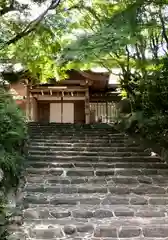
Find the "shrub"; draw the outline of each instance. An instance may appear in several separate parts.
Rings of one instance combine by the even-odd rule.
[[[3,216],[5,220],[4,225],[6,222],[5,209],[5,205],[7,202],[7,195],[11,190],[15,192],[18,186],[24,160],[23,146],[26,139],[26,135],[27,131],[25,118],[23,112],[18,107],[15,102],[12,98],[6,91],[2,86],[0,89],[0,169],[3,176],[0,177],[0,191],[2,192],[0,201],[1,205],[1,213],[0,220]],[[1,226],[0,233],[0,240],[5,239],[6,234],[6,230],[2,231],[4,226]]]

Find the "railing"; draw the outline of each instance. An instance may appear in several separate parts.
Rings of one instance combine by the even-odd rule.
[[[118,117],[118,113],[117,104],[116,102],[93,102],[91,103],[90,104],[90,110],[91,118],[91,122],[100,122],[107,123],[114,122],[116,121]]]

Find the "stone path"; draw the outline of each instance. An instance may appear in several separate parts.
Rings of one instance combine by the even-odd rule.
[[[21,229],[20,236],[18,233],[12,234],[19,240],[53,240],[57,239],[80,240],[163,240],[168,240],[168,165],[162,161],[159,157],[153,157],[134,143],[126,136],[122,134],[116,133],[109,127],[105,125],[99,125],[95,126],[87,125],[83,126],[66,124],[64,125],[55,124],[43,125],[38,125],[31,123],[31,139],[29,149],[27,172],[23,203],[24,209],[23,211],[24,223]]]

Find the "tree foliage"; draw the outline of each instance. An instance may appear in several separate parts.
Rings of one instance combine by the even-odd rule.
[[[1,25],[1,29],[5,31],[3,32],[5,33],[1,32],[1,41],[2,47],[12,44],[16,43],[17,41],[26,36],[35,30],[46,15],[50,10],[54,10],[60,4],[60,0],[51,0],[43,12],[36,17],[35,19],[31,20],[31,12],[30,14],[31,2],[29,6],[29,4],[21,4],[19,0],[1,0],[0,3],[0,15],[1,19],[0,23]],[[33,2],[40,5],[41,4],[47,3],[47,1],[45,0],[34,0]],[[26,16],[30,16],[27,19]],[[11,13],[13,12],[14,14]]]
[[[35,79],[39,78],[44,79],[48,78],[51,73],[55,74],[53,51],[57,52],[58,42],[56,39],[56,34],[48,24],[50,21],[50,13],[56,14],[56,10],[60,3],[60,0],[33,0],[31,4],[28,0],[28,4],[21,4],[19,0],[7,0],[5,1],[0,1],[0,25],[1,29],[0,38],[0,58],[2,63],[6,62],[15,63],[21,63],[26,70],[28,69],[31,72]],[[39,13],[32,11],[34,6],[37,12],[39,8]],[[34,17],[34,12],[38,16]],[[52,51],[52,57],[50,56]]]
[[[87,27],[81,26],[85,30],[82,35],[79,35],[64,48],[61,54],[60,62],[66,67],[75,66],[77,63],[77,67],[90,63],[94,66],[101,65],[109,69],[116,67],[121,69],[120,77],[120,81],[122,92],[131,100],[132,110],[137,115],[138,127],[142,133],[150,138],[156,138],[156,136],[160,136],[165,139],[167,129],[168,91],[167,77],[168,73],[167,57],[168,51],[168,22],[167,7],[168,1],[164,0],[146,1],[133,0],[129,1],[125,0],[107,2],[102,11],[102,2],[94,0],[90,7],[94,12],[94,16],[91,11],[87,12],[88,18],[83,13],[83,19],[89,19]],[[135,114],[132,114],[135,121]],[[158,141],[161,138],[157,137]]]

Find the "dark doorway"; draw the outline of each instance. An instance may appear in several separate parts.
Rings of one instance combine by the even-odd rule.
[[[50,114],[50,105],[49,103],[45,103],[39,102],[38,105],[38,121],[41,122],[49,122]]]
[[[74,123],[85,123],[85,102],[83,101],[78,100],[74,102]]]

